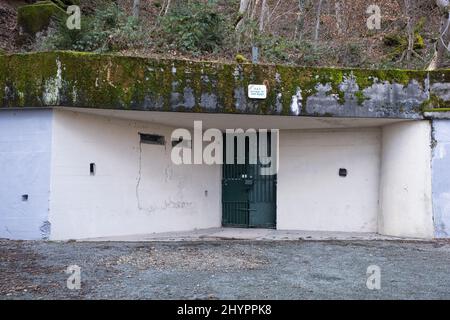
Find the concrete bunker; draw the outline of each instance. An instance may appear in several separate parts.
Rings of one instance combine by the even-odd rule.
[[[447,186],[441,179],[450,168],[445,163],[446,125],[450,118],[445,112],[450,99],[449,70],[432,71],[370,70],[296,67],[161,60],[63,52],[0,56],[0,124],[0,138],[2,142],[2,181],[0,199],[5,204],[0,212],[0,236],[8,238],[64,240],[190,230],[222,226],[223,171],[221,166],[201,164],[185,166],[172,164],[170,150],[178,144],[193,145],[194,141],[170,141],[171,132],[178,128],[191,129],[195,121],[202,121],[205,128],[279,129],[279,169],[276,179],[276,228],[287,230],[312,230],[379,233],[385,235],[419,238],[445,237],[448,233]],[[253,100],[246,95],[246,88],[253,83],[267,83],[267,100]],[[26,141],[36,141],[34,149]],[[24,194],[29,195],[28,201],[21,201]]]
[[[75,238],[88,238],[221,227],[223,220],[223,171],[221,165],[174,165],[170,158],[170,135],[175,128],[182,127],[192,130],[191,119],[202,119],[205,126],[224,130],[239,119],[237,115],[188,115],[181,113],[148,113],[150,122],[146,122],[147,116],[140,112],[76,109],[56,109],[54,113],[54,131],[53,150],[56,161],[52,165],[52,183],[51,208],[52,234],[56,239]],[[279,154],[280,161],[276,191],[276,229],[284,230],[330,231],[379,233],[392,236],[430,238],[434,237],[431,201],[431,150],[429,146],[431,131],[429,122],[385,119],[325,119],[296,119],[283,118],[270,120],[280,129]],[[88,163],[91,156],[96,157],[99,170],[96,180],[89,182],[76,173],[82,162]],[[166,145],[140,145],[139,132],[144,128],[165,137]],[[241,127],[255,128],[262,121],[261,116],[247,116]],[[344,180],[338,173],[342,166],[349,171]],[[101,132],[116,132],[115,139]],[[77,202],[77,210],[69,210]]]

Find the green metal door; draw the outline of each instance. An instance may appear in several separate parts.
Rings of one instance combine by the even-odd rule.
[[[258,228],[276,228],[276,175],[262,175],[261,172],[262,165],[259,160],[257,164],[250,164],[249,157],[249,140],[246,138],[245,151],[245,164],[237,164],[237,144],[235,140],[234,164],[230,164],[224,163],[223,168],[222,193],[223,217],[222,222],[223,226],[228,227]],[[224,159],[226,159],[226,143],[228,139],[236,139],[236,137],[228,137],[225,134],[224,153]],[[268,145],[270,154],[270,135],[268,135],[269,142]]]

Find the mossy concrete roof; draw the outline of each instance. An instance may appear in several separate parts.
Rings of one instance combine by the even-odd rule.
[[[390,118],[422,119],[425,111],[444,111],[450,108],[450,70],[425,71],[324,68],[242,64],[230,64],[163,59],[157,59],[58,51],[52,52],[5,55],[0,56],[0,108],[33,108],[59,106],[68,107],[131,110],[253,114],[299,116]],[[248,84],[265,84],[268,88],[268,97],[264,100],[252,100],[247,97]]]

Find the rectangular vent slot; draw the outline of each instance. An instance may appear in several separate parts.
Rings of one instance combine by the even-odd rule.
[[[151,134],[147,134],[139,133],[140,135],[140,142],[144,144],[163,145],[164,147],[165,143],[165,137],[160,135]]]

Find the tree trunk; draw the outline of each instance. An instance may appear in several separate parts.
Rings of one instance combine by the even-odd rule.
[[[256,12],[259,4],[259,0],[254,0],[252,3],[253,8],[250,16],[251,20],[255,20],[254,19],[256,15]]]
[[[267,0],[263,0],[262,3],[261,8],[261,12],[259,24],[259,30],[261,34],[264,30],[266,14],[267,14]]]
[[[441,26],[440,31],[440,38],[438,39],[437,48],[436,67],[448,67],[448,65],[445,65],[444,61],[449,60],[445,58],[450,54],[450,13],[448,12],[442,16]]]
[[[336,21],[336,25],[337,31],[339,36],[343,34],[343,30],[342,15],[342,5],[340,0],[336,0],[335,3],[335,9]]]
[[[321,18],[322,0],[319,0],[318,2],[316,18],[316,24],[314,34],[314,46],[317,46],[317,43],[319,39],[320,24]]]
[[[137,20],[139,19],[140,9],[140,0],[133,0],[133,17]]]
[[[170,8],[171,4],[171,0],[167,0],[167,3],[165,9],[164,14],[165,16],[168,12]]]
[[[250,6],[251,0],[240,0],[240,5],[239,9],[237,22],[235,28],[236,31],[239,30],[244,20],[244,16],[247,12],[248,11]]]
[[[240,0],[239,14],[241,15],[245,14],[248,8],[250,1],[251,0]]]
[[[305,12],[306,0],[299,0],[298,5],[298,10],[299,8],[295,31],[294,34],[294,40],[297,40],[302,41],[304,32],[304,18]]]
[[[414,31],[411,13],[411,1],[413,0],[405,0],[405,13],[407,20],[407,25],[408,41],[408,45],[406,55],[407,62],[411,60],[411,56],[414,49]]]

